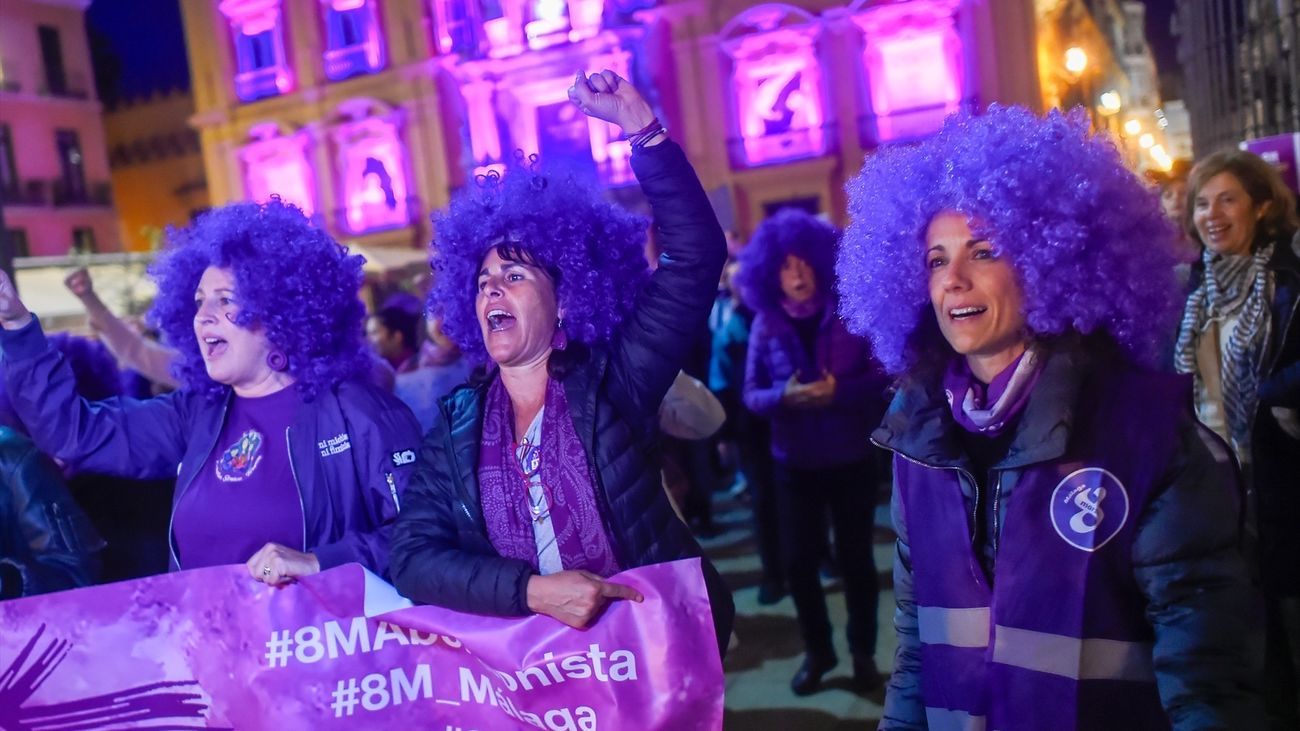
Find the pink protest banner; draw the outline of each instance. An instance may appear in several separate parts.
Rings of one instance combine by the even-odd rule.
[[[477,616],[411,603],[358,565],[343,566],[277,590],[250,580],[243,566],[204,569],[0,603],[0,728],[9,730],[134,728],[329,729],[386,728],[480,731],[502,729],[684,731],[722,729],[723,675],[698,559],[628,570],[614,578],[641,591],[644,603],[613,602],[593,627],[578,632],[546,616],[510,619]]]

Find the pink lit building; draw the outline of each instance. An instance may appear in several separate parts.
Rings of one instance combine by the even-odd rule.
[[[621,199],[635,203],[627,146],[616,128],[586,119],[567,104],[566,92],[576,69],[612,68],[652,92],[661,118],[691,155],[726,225],[745,236],[769,211],[784,205],[800,205],[843,222],[843,183],[872,149],[930,135],[952,111],[1001,102],[1040,106],[1033,0],[806,0],[797,5],[708,0],[182,0],[199,128],[213,203],[278,195],[301,206],[340,238],[372,245],[423,247],[431,236],[427,217],[456,189],[520,151],[584,165]]]
[[[95,94],[83,14],[90,0],[6,0],[0,3],[0,197],[3,201],[3,221],[16,256],[62,256],[72,251],[92,252],[117,251],[120,247],[117,222],[110,195],[109,174],[101,106]]]

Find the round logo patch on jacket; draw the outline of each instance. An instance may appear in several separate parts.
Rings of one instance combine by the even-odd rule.
[[[1129,509],[1129,498],[1123,485],[1112,473],[1100,468],[1082,468],[1063,478],[1053,492],[1049,509],[1051,521],[1056,532],[1069,544],[1079,549],[1090,552],[1100,549],[1119,532],[1127,520]]]

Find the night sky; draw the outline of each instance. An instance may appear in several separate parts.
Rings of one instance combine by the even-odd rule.
[[[189,74],[178,0],[93,0],[87,14],[87,24],[96,61],[97,81],[102,99],[110,105],[119,99],[139,97],[166,90],[189,87]],[[1179,93],[1176,41],[1170,34],[1170,21],[1176,0],[1143,0],[1147,6],[1147,36],[1152,46],[1162,80],[1161,88],[1166,97],[1177,97]]]
[[[190,79],[178,0],[93,0],[87,12],[87,26],[96,67],[97,85],[104,101],[110,105],[118,99],[143,97],[156,92],[189,87]]]

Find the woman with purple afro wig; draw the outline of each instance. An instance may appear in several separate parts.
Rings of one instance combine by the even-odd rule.
[[[764,221],[740,255],[738,278],[744,301],[757,310],[749,341],[743,397],[747,409],[770,422],[770,447],[774,463],[773,478],[783,573],[796,609],[807,656],[790,683],[794,694],[804,696],[819,690],[822,677],[837,664],[826,602],[819,575],[827,535],[826,514],[831,515],[848,612],[848,635],[855,689],[865,693],[884,682],[875,665],[878,589],[869,521],[875,503],[876,470],[869,435],[882,416],[887,382],[865,339],[849,333],[836,315],[833,267],[838,234],[830,225],[803,211],[786,208]]]
[[[916,145],[875,152],[848,187],[852,220],[837,261],[843,313],[851,329],[870,337],[887,369],[901,377],[899,390],[873,441],[894,453],[898,649],[881,728],[1125,729],[1263,727],[1256,683],[1261,658],[1255,600],[1239,548],[1241,506],[1232,456],[1191,414],[1188,381],[1153,369],[1178,307],[1171,246],[1174,236],[1151,192],[1128,170],[1107,138],[1091,135],[1082,113],[1036,116],[1024,109],[991,107],[985,115],[951,117],[937,135]]]
[[[702,555],[699,547],[672,509],[660,480],[655,423],[659,406],[706,321],[726,254],[724,237],[695,173],[637,89],[611,71],[576,76],[569,98],[585,115],[620,126],[630,138],[632,167],[651,206],[663,252],[653,276],[644,261],[645,225],[570,177],[519,164],[481,189],[462,192],[436,221],[431,308],[447,334],[469,357],[490,362],[486,376],[449,394],[423,445],[419,470],[406,497],[393,542],[394,577],[399,591],[417,601],[489,615],[545,614],[577,628],[593,622],[610,599],[642,599],[634,589],[605,579],[625,569]],[[719,643],[725,648],[733,614],[730,594],[707,559],[701,559]]]
[[[18,299],[8,278],[0,276],[0,337],[8,394],[39,446],[75,468],[134,479],[176,478],[169,538],[172,570],[242,562],[254,579],[275,586],[346,562],[359,562],[381,575],[387,571],[388,537],[419,438],[419,427],[405,405],[363,380],[369,366],[362,334],[363,307],[358,300],[362,261],[310,223],[300,210],[276,200],[264,204],[236,203],[207,212],[186,229],[170,231],[169,244],[151,270],[160,290],[152,314],[178,355],[175,371],[183,386],[179,391],[147,400],[116,398],[92,402],[78,394],[72,369],[46,339],[37,320]]]

